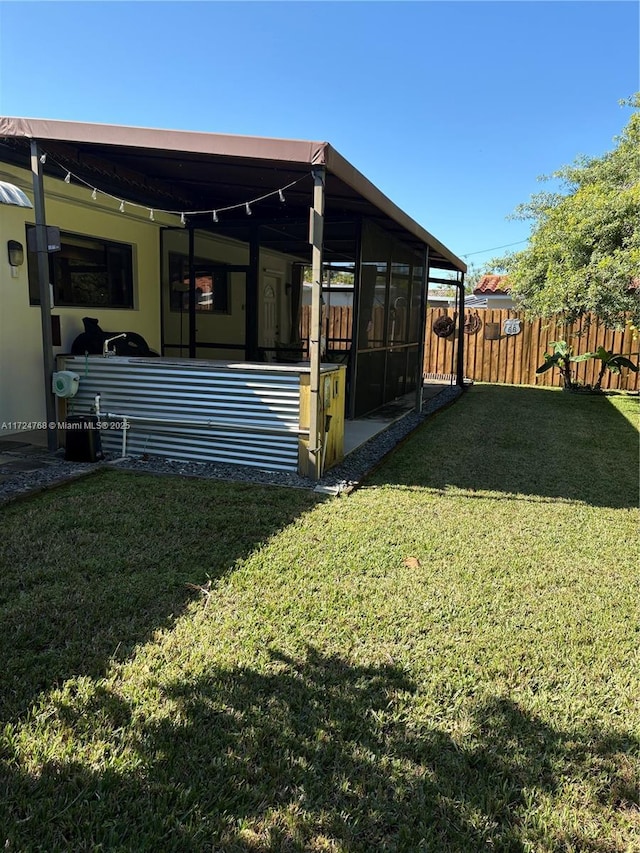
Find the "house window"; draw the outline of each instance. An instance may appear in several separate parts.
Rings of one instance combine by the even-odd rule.
[[[215,313],[230,314],[227,270],[211,261],[195,258],[194,263],[194,271],[197,312]],[[172,311],[185,312],[189,311],[189,285],[190,281],[188,257],[179,253],[169,252],[169,270],[171,299],[170,303]]]
[[[54,302],[56,306],[99,307],[133,309],[133,249],[131,245],[63,232],[61,236],[61,250],[49,254],[49,279],[53,286]],[[28,256],[28,270],[30,301],[33,306],[40,303],[36,252],[29,251]]]

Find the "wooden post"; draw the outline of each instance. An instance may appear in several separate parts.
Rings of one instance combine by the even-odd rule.
[[[310,409],[308,461],[308,473],[317,479],[321,478],[322,445],[324,438],[324,425],[320,423],[322,410],[320,398],[320,356],[322,325],[321,309],[322,291],[322,259],[325,191],[325,169],[313,169],[314,188],[313,193],[313,206],[310,211],[309,242],[312,248],[312,282],[310,336],[309,341],[310,369]]]
[[[42,338],[45,402],[47,426],[47,444],[49,452],[54,452],[57,448],[56,408],[52,387],[52,375],[54,371],[54,361],[52,339],[50,289],[49,276],[49,259],[44,196],[43,173],[40,150],[37,140],[32,139],[30,144],[31,150],[31,165],[34,195],[35,227]]]

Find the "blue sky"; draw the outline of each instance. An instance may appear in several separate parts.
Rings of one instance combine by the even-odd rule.
[[[506,219],[516,206],[544,187],[536,179],[583,155],[599,155],[612,148],[630,113],[617,102],[639,89],[639,6],[637,2],[464,2],[223,2],[0,2],[0,115],[63,119],[328,141],[394,201],[457,254],[478,265],[496,253],[493,248],[527,239],[529,224]]]

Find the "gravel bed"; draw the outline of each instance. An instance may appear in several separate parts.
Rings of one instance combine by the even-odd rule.
[[[0,506],[13,499],[34,492],[41,491],[71,480],[76,479],[96,471],[104,463],[86,463],[68,462],[64,460],[64,451],[63,449],[48,457],[46,466],[36,470],[10,474],[8,479],[0,481]],[[2,470],[3,466],[0,466],[0,478],[4,477]]]
[[[330,469],[320,481],[315,481],[292,472],[268,471],[245,466],[191,461],[170,460],[160,456],[128,457],[122,459],[110,453],[100,463],[86,463],[68,462],[64,460],[64,449],[48,457],[46,466],[35,471],[14,473],[0,485],[0,504],[24,494],[53,487],[60,483],[86,475],[106,466],[157,474],[168,474],[309,489],[331,494],[339,494],[357,486],[384,458],[393,449],[432,414],[455,400],[463,392],[458,386],[450,386],[426,402],[421,413],[409,412],[347,456],[342,463]]]

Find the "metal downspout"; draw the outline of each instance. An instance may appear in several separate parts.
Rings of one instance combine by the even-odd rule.
[[[418,357],[415,411],[418,413],[422,412],[423,401],[424,369],[425,350],[426,340],[426,321],[429,259],[429,248],[427,244],[425,248],[423,262],[423,271],[421,283],[421,297],[420,308],[421,324],[419,334],[419,346]]]
[[[30,144],[31,150],[31,162],[34,196],[37,262],[41,319],[45,400],[47,427],[47,444],[49,452],[55,452],[57,448],[56,408],[52,387],[52,376],[55,367],[54,363],[51,322],[51,308],[49,274],[49,261],[42,163],[40,159],[41,153],[37,140],[32,139]]]
[[[310,211],[309,243],[312,247],[312,270],[311,315],[309,342],[310,366],[310,408],[308,460],[308,473],[318,479],[322,476],[322,445],[324,441],[324,430],[321,425],[320,380],[321,312],[322,271],[322,260],[325,193],[325,172],[323,168],[313,169],[314,188],[313,193],[313,206]]]
[[[460,281],[457,285],[459,288],[459,304],[458,327],[458,342],[457,353],[456,376],[456,383],[460,388],[464,388],[464,313],[465,309],[464,286],[464,272]]]
[[[456,373],[456,363],[458,343],[454,335],[453,341],[454,341],[451,351],[450,380],[450,384],[453,385],[453,378]],[[453,282],[456,289],[454,304],[454,312],[453,316],[454,322],[459,318],[459,293],[458,282]]]

